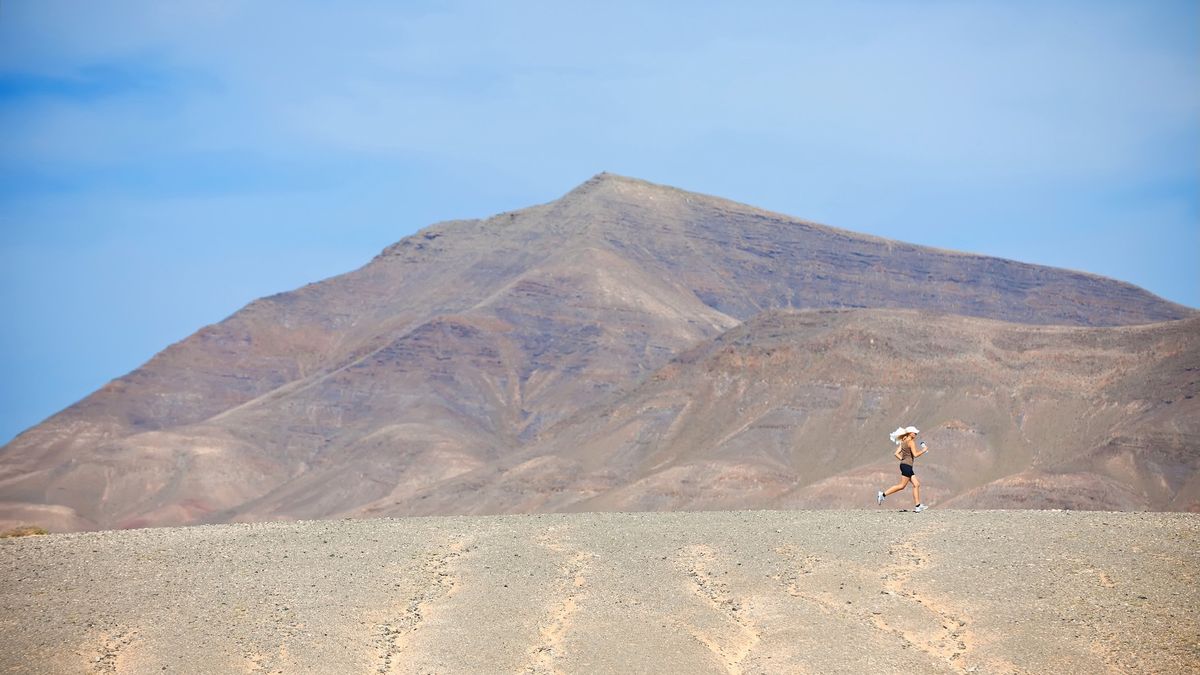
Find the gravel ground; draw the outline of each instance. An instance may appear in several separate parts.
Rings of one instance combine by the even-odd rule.
[[[42,536],[0,541],[0,671],[62,673],[518,673],[806,673],[999,673],[1196,672],[1200,667],[1200,517],[1191,514],[933,510],[921,514],[881,511],[654,513],[425,518],[208,526]]]

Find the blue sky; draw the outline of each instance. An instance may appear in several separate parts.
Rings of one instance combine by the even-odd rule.
[[[853,230],[919,243],[1083,270],[1130,281],[1178,303],[1200,306],[1200,3],[1192,2],[592,2],[273,2],[269,1],[71,2],[12,0],[0,3],[0,391],[0,443],[142,363],[165,346],[261,297],[359,267],[385,246],[434,221],[485,215],[554,199],[602,169],[708,193]]]

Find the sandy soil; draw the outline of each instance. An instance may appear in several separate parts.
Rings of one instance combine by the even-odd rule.
[[[932,510],[921,514],[882,510],[868,511],[591,514],[253,524],[54,535],[0,541],[0,671],[64,673],[626,673],[1000,673],[1195,672],[1200,665],[1200,516],[1179,514]]]

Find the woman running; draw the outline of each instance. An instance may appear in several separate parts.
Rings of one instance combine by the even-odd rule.
[[[918,446],[916,442],[916,436],[920,431],[912,426],[900,427],[888,436],[897,445],[894,455],[900,462],[900,469],[901,477],[900,482],[884,491],[877,491],[877,503],[881,505],[886,497],[902,490],[911,483],[913,487],[914,506],[914,512],[920,512],[928,508],[921,503],[920,496],[920,483],[918,478],[914,475],[913,464],[914,459],[926,453],[928,449],[926,443],[922,441]]]

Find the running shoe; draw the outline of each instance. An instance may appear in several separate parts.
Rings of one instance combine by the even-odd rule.
[[[877,504],[881,505],[884,502],[885,496],[883,491],[877,491]]]
[[[916,512],[921,512],[927,509],[926,505],[920,504],[919,504],[914,507],[913,511]]]

